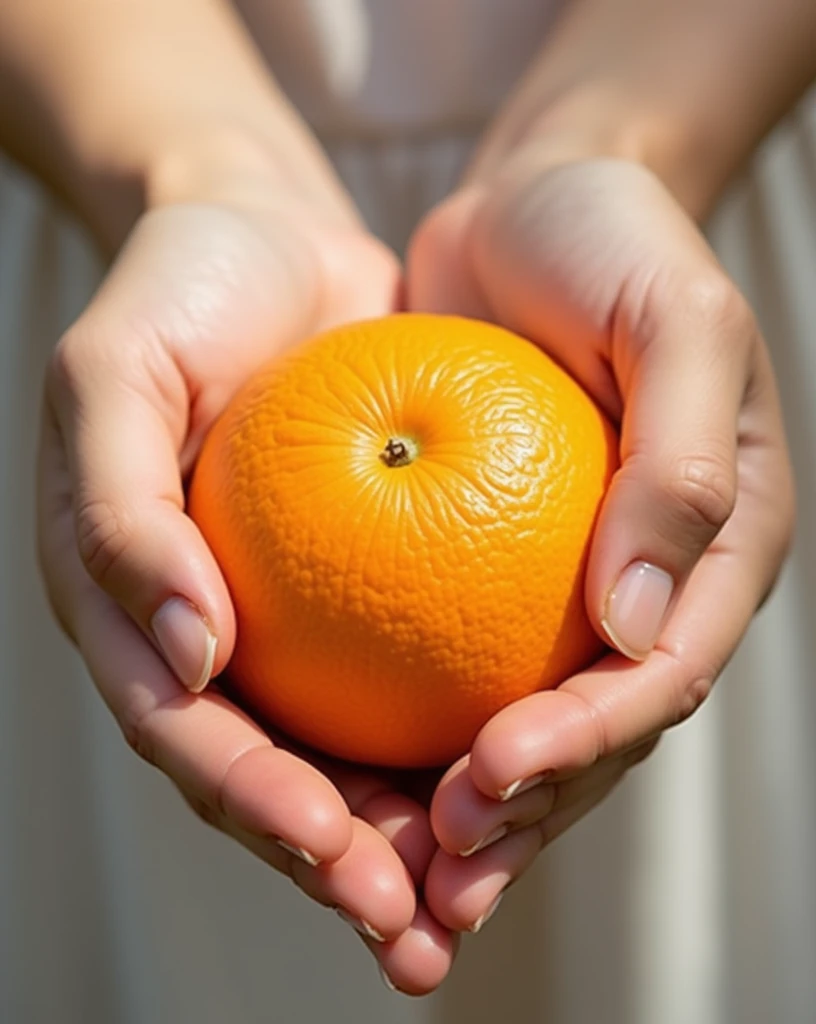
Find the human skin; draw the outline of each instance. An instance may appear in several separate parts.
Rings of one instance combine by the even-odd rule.
[[[0,84],[22,97],[0,113],[0,140],[72,205],[116,261],[91,305],[57,345],[46,389],[39,498],[41,559],[52,604],[133,747],[172,779],[203,818],[239,840],[321,902],[343,907],[388,941],[363,937],[398,988],[416,993],[433,990],[453,963],[457,932],[473,926],[546,843],[583,815],[654,745],[657,735],[697,707],[773,582],[792,531],[792,487],[770,362],[749,309],[712,257],[695,225],[768,128],[789,108],[813,74],[816,5],[795,0],[716,0],[695,6],[678,0],[590,0],[572,5],[486,136],[463,187],[417,227],[405,283],[410,307],[482,314],[523,332],[559,357],[623,426],[623,465],[603,512],[590,562],[586,605],[600,632],[639,661],[614,655],[555,691],[512,706],[487,725],[470,755],[447,772],[430,804],[394,787],[386,777],[307,760],[272,740],[211,686],[193,696],[228,663],[235,623],[224,579],[183,509],[183,483],[204,432],[237,386],[270,356],[324,325],[393,310],[401,284],[398,263],[365,229],[317,144],[280,93],[228,4],[201,0],[6,0],[0,13]],[[644,561],[656,567],[636,621],[609,606],[623,573]],[[460,856],[500,826],[513,833],[468,858]],[[502,800],[502,792],[545,771],[547,781]],[[670,588],[673,602],[668,620],[658,607]]]
[[[586,605],[599,631],[634,662],[613,654],[557,689],[514,704],[487,724],[469,753],[442,778],[432,805],[432,823],[441,847],[426,875],[425,895],[436,916],[454,929],[484,913],[541,848],[581,818],[652,748],[664,730],[689,716],[702,702],[773,585],[793,529],[793,487],[769,353],[748,306],[724,273],[696,226],[755,147],[816,74],[816,3],[691,4],[624,1],[573,4],[483,141],[461,188],[427,216],[415,234],[408,262],[408,298],[413,307],[493,319],[533,339],[563,363],[622,427],[621,465],[599,519],[588,568]],[[457,855],[492,838],[481,874]],[[639,593],[632,583],[644,562],[661,570]]]

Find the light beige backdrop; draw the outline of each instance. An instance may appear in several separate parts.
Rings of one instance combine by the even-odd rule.
[[[704,710],[666,739],[656,754],[605,805],[543,856],[537,870],[511,893],[482,935],[467,940],[453,976],[434,997],[415,1002],[385,991],[364,948],[333,915],[308,904],[293,887],[192,817],[168,784],[127,750],[45,607],[34,559],[33,468],[41,374],[51,345],[89,296],[100,272],[81,234],[21,174],[0,162],[0,886],[0,1021],[7,1024],[315,1024],[327,1020],[372,1024],[479,1024],[483,1021],[633,1024],[812,1024],[816,995],[816,691],[813,685],[816,485],[816,94],[765,149],[716,217],[710,233],[723,259],[756,306],[776,357],[799,481],[801,510],[798,543],[778,590]],[[347,0],[330,3],[258,0],[248,15],[269,55],[296,45],[310,60],[277,68],[293,95],[306,106],[375,229],[399,246],[418,214],[448,190],[477,129],[545,29],[551,12],[524,2],[478,1],[481,19],[453,68],[444,47],[430,54],[424,74],[435,90],[420,89],[398,57],[401,40],[453,31],[474,5]],[[504,55],[504,64],[485,83],[488,51]],[[390,94],[383,45],[395,55]]]

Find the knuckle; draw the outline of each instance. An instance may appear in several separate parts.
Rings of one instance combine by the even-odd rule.
[[[77,510],[75,516],[75,527],[78,551],[81,559],[90,576],[104,588],[119,571],[131,545],[134,533],[133,523],[124,508],[107,499],[95,499],[82,504]]]
[[[219,831],[222,831],[222,820],[219,812],[200,797],[183,789],[180,789],[181,796],[190,809],[206,824]]]
[[[640,347],[646,347],[661,335],[660,327],[669,312],[680,318],[686,327],[687,344],[703,343],[707,346],[716,338],[716,344],[745,352],[754,344],[759,334],[756,318],[747,300],[725,272],[713,264],[703,266],[690,274],[669,269],[657,272],[637,291],[630,297],[633,308],[629,333]]]
[[[778,496],[773,516],[769,521],[767,566],[767,570],[758,602],[758,610],[764,606],[777,587],[782,571],[792,551],[796,528],[796,505],[792,490],[782,487]]]
[[[742,333],[753,329],[754,323],[753,314],[746,300],[727,275],[713,268],[689,281],[683,293],[683,301],[688,314],[696,323],[709,328],[725,328]]]
[[[77,644],[71,615],[69,609],[71,603],[66,601],[61,591],[50,578],[50,577],[41,570],[41,575],[44,585],[44,595],[51,614],[58,627],[64,635],[72,644]]]
[[[127,745],[143,760],[152,766],[163,770],[162,759],[163,744],[161,739],[160,724],[163,711],[173,710],[177,696],[163,697],[154,702],[134,691],[115,711],[118,724]]]
[[[104,378],[107,384],[140,394],[157,394],[169,402],[176,402],[184,388],[183,378],[160,333],[147,324],[124,324],[95,312],[86,314],[65,332],[55,346],[48,364],[46,376],[47,392],[59,408],[68,408],[83,401],[89,390],[89,380],[98,383]]]
[[[686,681],[678,688],[675,711],[675,725],[680,724],[689,718],[702,705],[709,695],[713,687],[715,679],[714,673],[705,673],[700,675],[696,675]]]
[[[118,714],[117,718],[122,734],[129,748],[139,757],[150,765],[155,767],[157,763],[155,745],[151,726],[152,712],[137,707],[134,703],[122,709]]]
[[[661,737],[658,735],[637,746],[628,753],[627,758],[627,768],[635,767],[647,759],[654,751],[659,744]]]
[[[683,460],[675,465],[672,473],[663,485],[663,490],[675,515],[684,525],[714,533],[719,532],[732,515],[736,501],[736,487],[735,472],[724,459],[697,455]]]
[[[207,787],[206,798],[213,811],[223,819],[241,818],[241,807],[240,794],[246,783],[247,770],[252,771],[252,761],[259,753],[270,749],[267,742],[259,745],[251,745],[237,751]]]
[[[72,643],[76,643],[73,621],[73,609],[76,602],[72,600],[66,585],[67,574],[59,569],[59,562],[63,553],[57,551],[55,542],[40,525],[37,532],[36,543],[36,556],[40,578],[42,582],[44,595],[51,613],[59,628]]]
[[[707,655],[697,652],[692,656],[690,651],[683,645],[663,650],[665,661],[663,668],[666,692],[665,716],[662,721],[661,731],[677,726],[688,719],[707,699],[723,666],[721,658],[712,654]]]
[[[774,554],[778,563],[783,562],[790,553],[795,535],[797,523],[797,500],[792,471],[788,471],[782,477],[775,494],[774,511],[772,522],[776,544]]]
[[[84,350],[86,346],[85,335],[78,327],[72,327],[59,340],[54,349],[48,364],[46,380],[50,391],[58,397],[74,391],[76,383],[80,377]]]
[[[593,764],[605,758],[610,750],[614,750],[614,743],[609,731],[605,717],[597,707],[590,702],[585,701],[586,709],[587,723],[590,727],[593,736],[594,748]]]
[[[586,696],[579,694],[571,695],[575,702],[570,715],[574,723],[582,728],[589,739],[587,746],[588,762],[587,767],[604,759],[616,748],[616,738],[610,733],[609,724],[609,716],[603,713],[602,709]]]

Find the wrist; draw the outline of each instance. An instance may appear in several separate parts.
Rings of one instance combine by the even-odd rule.
[[[155,204],[224,198],[253,190],[287,189],[351,218],[351,206],[314,138],[278,89],[232,6],[220,0],[80,0],[4,1],[10,3],[10,16],[0,19],[0,87],[8,78],[21,97],[10,113],[0,110],[0,140],[74,208],[107,250],[115,252],[140,214]]]
[[[283,144],[266,133],[232,123],[196,128],[174,139],[172,144],[162,148],[147,160],[142,173],[144,208],[150,209],[175,203],[220,203],[247,208],[260,208],[282,200],[301,202],[325,216],[348,223],[357,221],[353,205],[315,142],[305,134],[296,139],[287,139]]]
[[[542,168],[595,159],[620,159],[640,164],[655,174],[693,216],[704,217],[723,183],[710,174],[705,160],[698,159],[704,143],[680,117],[665,109],[652,108],[648,97],[630,95],[605,83],[581,86],[537,104],[524,95],[491,129],[477,153],[468,175],[470,181],[478,182],[488,179],[510,160],[529,159]]]
[[[261,133],[233,123],[193,124],[171,135],[168,141],[158,138],[143,146],[120,150],[111,158],[86,161],[71,199],[104,248],[115,253],[138,218],[148,211],[173,204],[217,203],[247,210],[260,210],[282,202],[300,202],[327,219],[346,224],[357,224],[357,215],[350,199],[334,175],[316,144],[276,145]]]

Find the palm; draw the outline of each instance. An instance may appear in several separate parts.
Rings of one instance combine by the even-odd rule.
[[[132,310],[137,332],[147,334],[147,343],[161,342],[158,358],[166,360],[166,369],[187,385],[172,393],[172,412],[185,439],[185,462],[193,458],[204,432],[232,394],[259,365],[298,340],[335,323],[391,310],[397,276],[393,256],[363,231],[315,221],[309,210],[283,209],[270,208],[249,213],[220,207],[179,207],[153,212],[138,229],[147,237],[153,259],[149,274],[141,277],[142,288],[134,289],[130,275],[120,308]],[[116,288],[116,275],[106,288]]]

